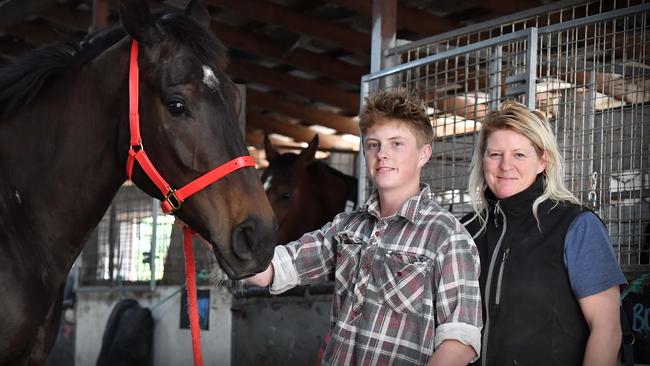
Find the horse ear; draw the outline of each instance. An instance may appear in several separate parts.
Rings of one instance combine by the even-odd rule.
[[[271,161],[276,159],[279,155],[277,151],[278,150],[275,150],[271,143],[267,133],[265,131],[264,136],[264,148],[266,156],[267,161]]]
[[[315,134],[313,138],[306,149],[305,149],[300,153],[299,158],[303,163],[307,164],[311,162],[315,159],[315,155],[318,149],[319,143],[319,139],[318,134]]]
[[[154,21],[148,6],[145,0],[121,0],[119,8],[120,17],[122,25],[129,35],[140,43],[145,44],[153,42]]]
[[[209,12],[208,12],[207,8],[202,0],[190,0],[185,9],[185,15],[190,17],[194,19],[201,27],[207,30],[209,27],[211,21],[211,17]]]

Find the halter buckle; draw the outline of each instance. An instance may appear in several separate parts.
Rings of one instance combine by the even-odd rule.
[[[164,200],[162,201],[161,206],[164,213],[170,213],[180,209],[181,205],[182,205],[182,201],[180,201],[176,195],[176,190],[172,189],[170,189],[168,194],[166,195]]]

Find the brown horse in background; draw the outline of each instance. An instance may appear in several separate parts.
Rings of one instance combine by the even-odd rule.
[[[178,188],[234,158],[248,154],[238,123],[239,96],[234,85],[224,73],[227,60],[224,46],[207,30],[211,18],[203,4],[186,9],[186,13],[150,13],[146,0],[123,0],[119,6],[123,28],[116,27],[91,35],[82,42],[67,42],[36,50],[0,70],[0,248],[0,365],[40,365],[45,361],[54,341],[59,321],[66,276],[91,232],[100,220],[126,177],[127,153],[130,147],[129,114],[129,56],[133,39],[139,43],[139,109],[142,144],[153,164],[172,188]],[[211,246],[221,266],[231,278],[241,278],[263,270],[270,262],[275,241],[275,219],[258,176],[252,168],[243,168],[208,186],[186,200],[174,214],[202,236]],[[162,199],[162,193],[137,164],[131,177],[134,183],[151,196]]]
[[[289,153],[279,154],[271,144],[269,138],[265,134],[264,145],[267,159],[269,163],[262,176],[264,188],[278,220],[278,244],[284,244],[290,241],[298,239],[303,234],[320,228],[326,223],[332,220],[336,214],[356,208],[357,203],[357,179],[328,166],[324,162],[314,159],[319,143],[318,135],[314,136],[308,147],[299,154]]]

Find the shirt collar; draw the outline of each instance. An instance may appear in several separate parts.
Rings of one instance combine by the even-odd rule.
[[[420,185],[420,190],[419,194],[413,196],[403,203],[399,210],[395,214],[394,216],[400,216],[412,222],[416,222],[420,213],[420,209],[427,206],[429,202],[433,199],[429,185],[422,183]],[[374,216],[379,220],[381,218],[379,197],[376,188],[366,201],[362,209]]]

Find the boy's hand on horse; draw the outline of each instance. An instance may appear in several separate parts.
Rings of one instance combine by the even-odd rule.
[[[274,277],[274,269],[272,264],[269,265],[266,270],[250,277],[245,279],[246,283],[250,285],[253,285],[261,287],[265,287],[271,285]]]

